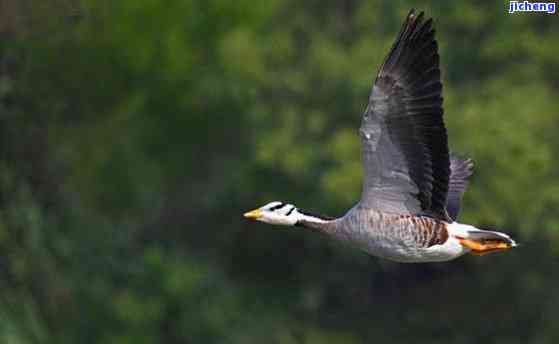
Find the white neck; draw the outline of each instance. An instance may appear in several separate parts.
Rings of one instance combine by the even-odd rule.
[[[333,221],[331,220],[324,219],[301,210],[297,209],[296,211],[297,215],[297,221],[295,224],[296,226],[300,226],[312,229],[316,229],[320,230],[324,228],[326,224],[327,224]]]

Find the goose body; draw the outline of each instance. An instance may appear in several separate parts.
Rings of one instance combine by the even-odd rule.
[[[332,230],[331,235],[335,238],[377,256],[387,259],[402,262],[435,261],[445,261],[468,252],[456,239],[448,237],[447,223],[425,216],[405,215],[395,215],[364,208],[357,206],[349,211]]]
[[[443,119],[442,84],[440,78],[438,47],[431,19],[424,21],[423,13],[417,14],[412,10],[408,15],[394,44],[375,79],[367,107],[363,115],[360,130],[364,176],[361,200],[342,217],[332,218],[309,213],[292,205],[281,202],[273,202],[245,214],[246,218],[277,225],[299,226],[321,232],[338,240],[361,249],[372,255],[400,262],[425,262],[450,260],[469,252],[480,255],[509,249],[516,246],[515,242],[505,233],[484,230],[456,222],[462,196],[468,184],[468,179],[472,172],[473,164],[471,160],[460,158],[449,153],[446,130]]]

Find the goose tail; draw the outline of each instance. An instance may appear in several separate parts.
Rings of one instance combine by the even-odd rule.
[[[456,222],[449,224],[447,228],[450,235],[458,239],[461,245],[469,249],[472,254],[477,255],[485,255],[485,254],[508,250],[518,246],[518,245],[511,237],[504,233],[495,231],[482,230],[470,225],[462,224]]]

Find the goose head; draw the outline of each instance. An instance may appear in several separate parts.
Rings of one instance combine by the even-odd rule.
[[[296,225],[300,218],[300,214],[295,206],[291,204],[287,204],[279,201],[274,201],[254,210],[244,213],[244,217],[248,219],[262,222],[275,225],[279,225],[292,226]]]

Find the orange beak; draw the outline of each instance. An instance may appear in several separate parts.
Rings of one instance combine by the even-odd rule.
[[[244,217],[251,220],[255,220],[261,217],[262,213],[263,212],[259,209],[255,209],[255,210],[250,211],[243,214]]]

